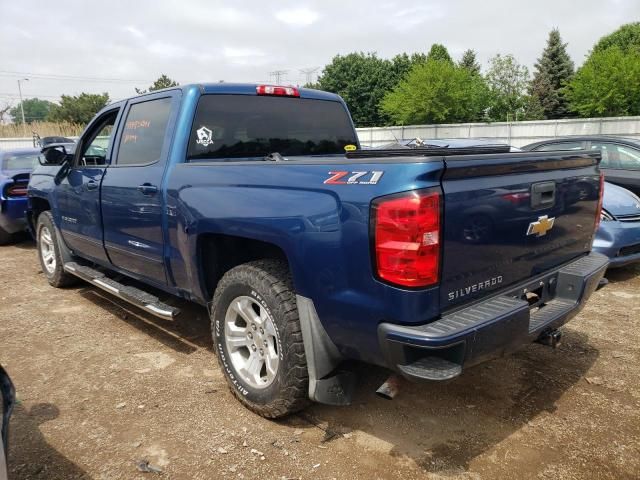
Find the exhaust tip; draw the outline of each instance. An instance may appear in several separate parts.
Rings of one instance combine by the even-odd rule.
[[[555,348],[559,347],[562,341],[562,332],[559,330],[552,330],[554,331],[547,332],[540,337],[537,342],[550,347]]]
[[[389,400],[393,400],[399,391],[401,378],[397,375],[393,374],[375,391],[376,395],[384,399]]]

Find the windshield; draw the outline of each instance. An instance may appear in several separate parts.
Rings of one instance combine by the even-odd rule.
[[[289,97],[278,97],[243,95],[205,95],[200,98],[192,128],[188,151],[188,159],[216,159],[262,157],[276,152],[283,156],[344,154],[346,145],[357,145],[356,135],[345,107],[340,102]]]
[[[39,154],[30,152],[28,153],[19,153],[5,154],[2,158],[2,162],[1,164],[2,170],[29,170],[34,168],[38,164]]]

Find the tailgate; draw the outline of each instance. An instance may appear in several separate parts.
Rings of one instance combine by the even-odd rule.
[[[446,169],[442,182],[444,197],[444,237],[441,280],[441,304],[444,309],[462,304],[484,295],[488,291],[497,290],[549,270],[588,252],[591,248],[600,188],[598,167],[600,153],[586,152],[526,152],[506,154],[445,157]]]

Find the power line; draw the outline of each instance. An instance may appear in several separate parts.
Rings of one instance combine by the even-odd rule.
[[[48,74],[33,72],[5,71],[0,71],[0,76],[9,77],[24,76],[46,80],[75,80],[112,83],[150,83],[154,80],[111,78],[104,78],[98,77],[65,75],[57,74]]]
[[[37,97],[40,98],[52,98],[59,99],[61,95],[52,95],[38,94],[32,93],[28,95],[31,98]],[[18,94],[4,92],[0,92],[0,98],[19,98]],[[28,96],[26,95],[22,95],[26,97]]]

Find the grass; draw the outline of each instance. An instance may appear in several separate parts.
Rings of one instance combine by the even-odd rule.
[[[59,123],[49,122],[34,122],[26,125],[27,137],[31,137],[34,132],[40,135],[40,137],[51,136],[79,136],[85,126],[66,122]],[[7,125],[0,125],[0,138],[10,138],[25,137],[25,130],[21,124],[9,124]]]

